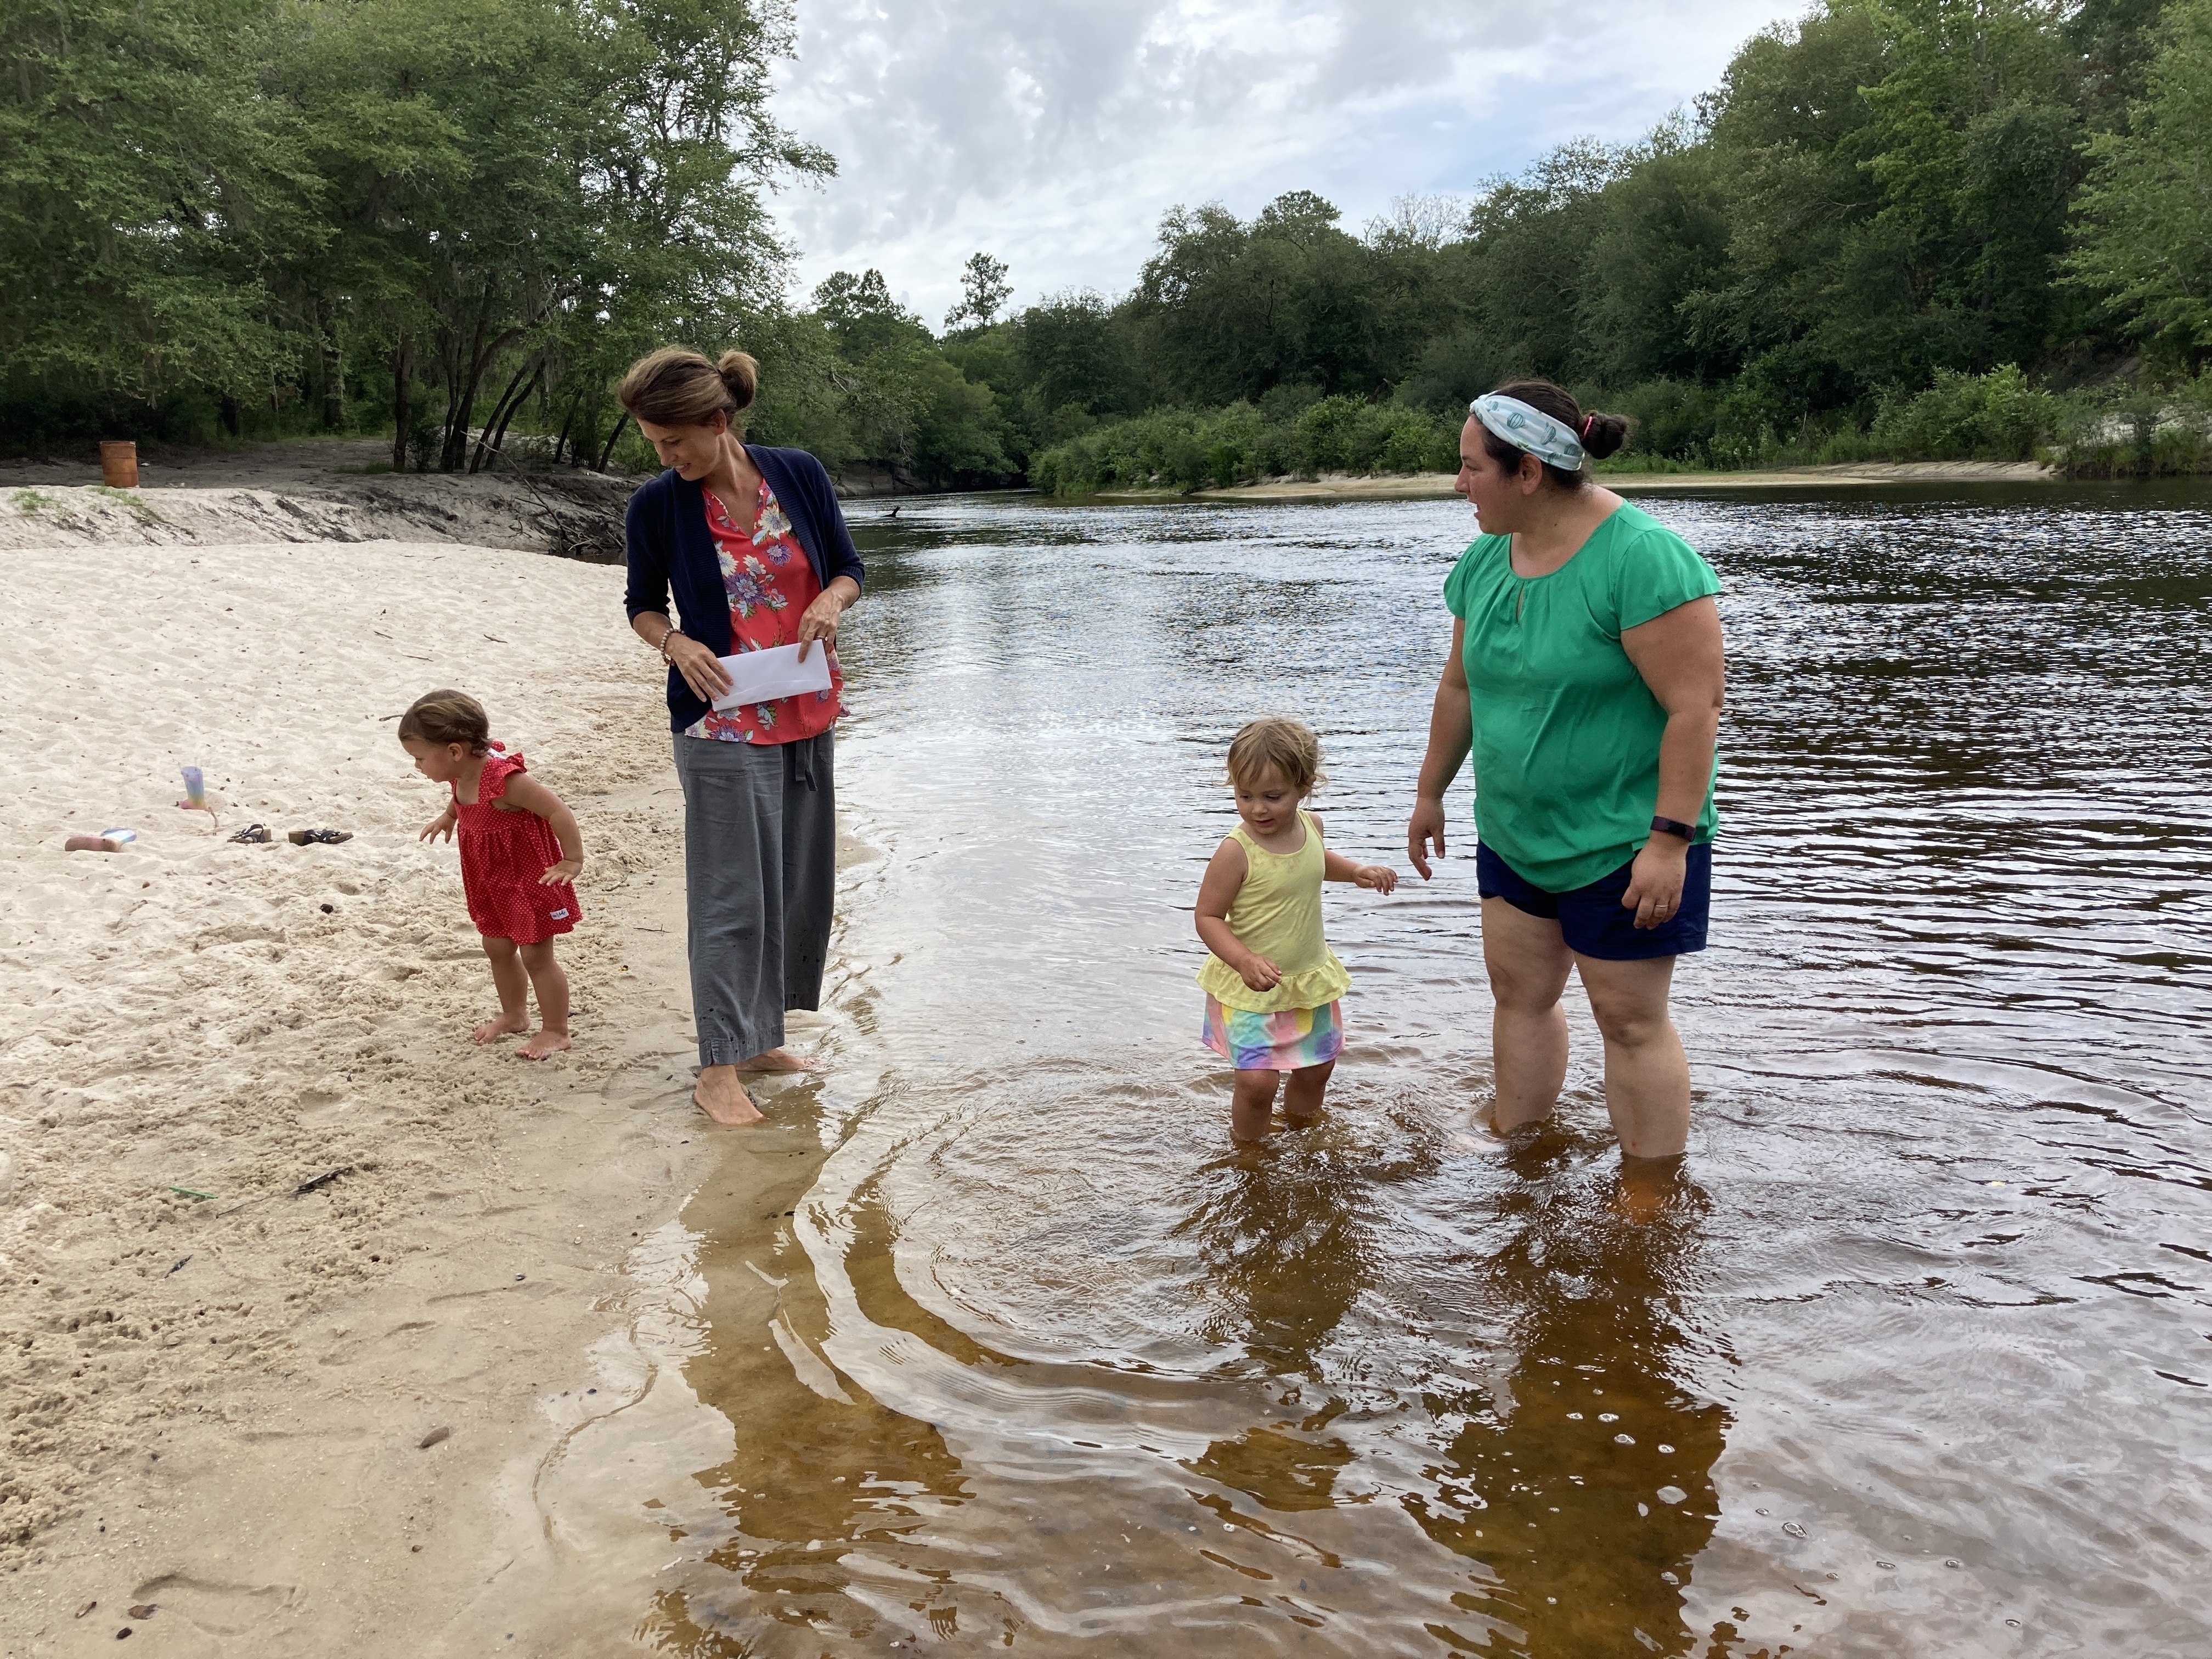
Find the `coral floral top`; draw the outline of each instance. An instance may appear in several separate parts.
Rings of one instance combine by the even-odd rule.
[[[823,587],[768,481],[763,477],[751,534],[739,528],[712,491],[704,492],[707,517],[729,600],[733,654],[797,643],[799,620]],[[693,738],[772,744],[811,738],[830,727],[842,712],[842,678],[834,647],[821,647],[829,652],[831,684],[824,690],[708,713],[684,731]]]

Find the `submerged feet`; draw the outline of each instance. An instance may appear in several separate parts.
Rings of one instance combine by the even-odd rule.
[[[739,1079],[740,1073],[811,1073],[823,1071],[823,1063],[780,1048],[768,1050],[736,1065],[713,1066],[702,1068],[693,1097],[695,1104],[715,1121],[733,1127],[762,1121],[763,1115],[754,1105]]]
[[[824,1069],[821,1062],[813,1059],[794,1055],[786,1049],[779,1048],[765,1051],[750,1058],[731,1070],[751,1073],[816,1073]]]
[[[693,1103],[713,1121],[732,1127],[763,1121],[763,1115],[753,1104],[738,1076],[738,1068],[730,1064],[702,1067],[693,1093]],[[778,1069],[805,1069],[796,1066]]]

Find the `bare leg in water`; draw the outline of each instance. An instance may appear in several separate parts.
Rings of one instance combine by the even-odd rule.
[[[1548,1116],[1563,1085],[1567,1064],[1567,1028],[1561,999],[1571,968],[1579,972],[1604,1043],[1604,1092],[1607,1108],[1625,1159],[1662,1160],[1680,1157],[1686,1144],[1690,1109],[1690,1083],[1686,1056],[1668,1012],[1673,957],[1616,962],[1576,956],[1564,945],[1558,922],[1528,915],[1495,896],[1481,902],[1485,956],[1494,1000],[1493,1048],[1498,1093],[1492,1127],[1501,1134]]]

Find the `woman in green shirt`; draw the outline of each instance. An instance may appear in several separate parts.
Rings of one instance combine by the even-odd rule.
[[[1484,957],[1494,998],[1495,1128],[1502,1133],[1547,1116],[1565,1082],[1569,1037],[1561,1000],[1571,969],[1579,973],[1605,1043],[1604,1097],[1625,1156],[1670,1158],[1685,1150],[1691,1098],[1686,1058],[1668,1012],[1674,957],[1704,947],[1710,888],[1717,733],[1723,693],[1723,653],[1713,569],[1680,538],[1586,475],[1585,457],[1613,453],[1626,434],[1620,417],[1585,412],[1552,383],[1527,380],[1476,399],[1462,433],[1457,490],[1474,507],[1480,532],[1444,584],[1455,630],[1437,694],[1408,838],[1412,862],[1425,880],[1445,845],[1444,793],[1473,755]]]

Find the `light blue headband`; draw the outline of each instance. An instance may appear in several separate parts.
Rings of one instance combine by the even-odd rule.
[[[1536,456],[1545,463],[1569,471],[1579,471],[1585,461],[1585,451],[1580,438],[1571,428],[1525,402],[1493,392],[1476,398],[1469,405],[1470,411],[1487,429],[1506,442]]]

